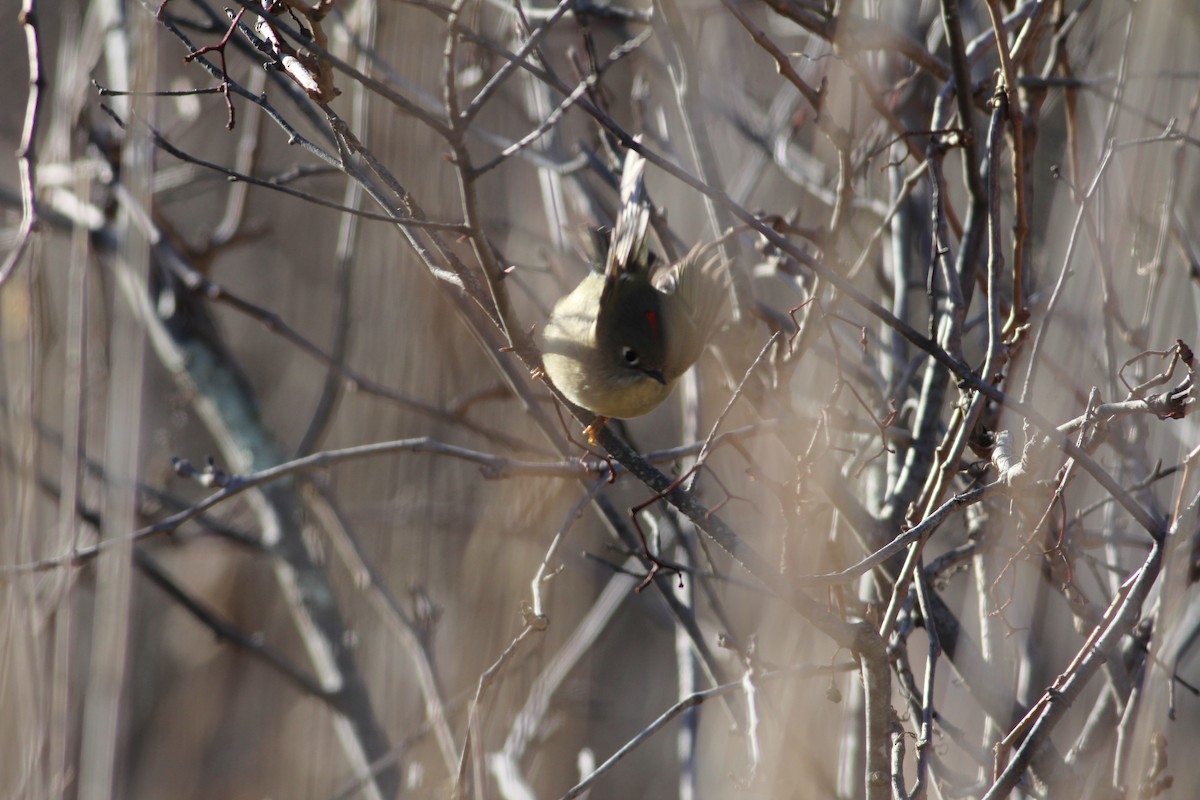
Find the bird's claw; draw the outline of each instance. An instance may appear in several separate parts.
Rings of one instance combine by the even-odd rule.
[[[598,416],[583,430],[589,444],[594,447],[599,445],[598,437],[600,432],[607,422],[608,417]]]

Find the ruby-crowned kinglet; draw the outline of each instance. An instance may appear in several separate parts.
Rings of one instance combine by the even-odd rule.
[[[621,184],[621,206],[611,237],[603,272],[593,271],[554,306],[542,336],[545,373],[569,400],[601,417],[624,419],[644,415],[659,405],[671,392],[676,380],[698,359],[713,330],[725,291],[714,267],[717,257],[700,264],[705,248],[695,247],[679,264],[668,270],[656,271],[646,238],[652,211],[644,187],[644,159],[631,149],[624,160]]]

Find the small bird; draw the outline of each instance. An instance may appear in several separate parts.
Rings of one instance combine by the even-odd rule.
[[[645,159],[631,149],[625,157],[620,190],[621,206],[611,236],[603,271],[594,270],[554,306],[542,335],[544,372],[569,400],[601,417],[587,431],[591,440],[607,418],[625,419],[647,414],[669,396],[677,379],[698,359],[712,333],[725,292],[716,268],[717,256],[701,264],[706,248],[698,246],[670,270],[655,270],[655,255],[648,250],[647,234],[652,213],[644,182]]]

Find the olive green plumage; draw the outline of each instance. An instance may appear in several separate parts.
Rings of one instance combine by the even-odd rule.
[[[644,161],[635,151],[628,152],[622,172],[621,208],[613,231],[603,273],[591,271],[576,288],[557,302],[544,329],[542,339],[545,372],[568,399],[600,416],[624,419],[646,414],[668,397],[676,381],[699,357],[715,327],[725,292],[715,257],[702,263],[703,249],[697,246],[673,268],[657,270],[646,239],[652,211],[644,187]]]

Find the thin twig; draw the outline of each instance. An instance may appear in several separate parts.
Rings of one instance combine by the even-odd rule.
[[[26,110],[20,145],[17,154],[23,208],[17,243],[0,265],[0,289],[7,282],[20,262],[34,232],[38,219],[38,212],[36,196],[37,176],[38,135],[41,116],[41,95],[45,87],[38,27],[39,21],[36,11],[36,0],[23,0],[18,19],[25,34],[29,75]]]

